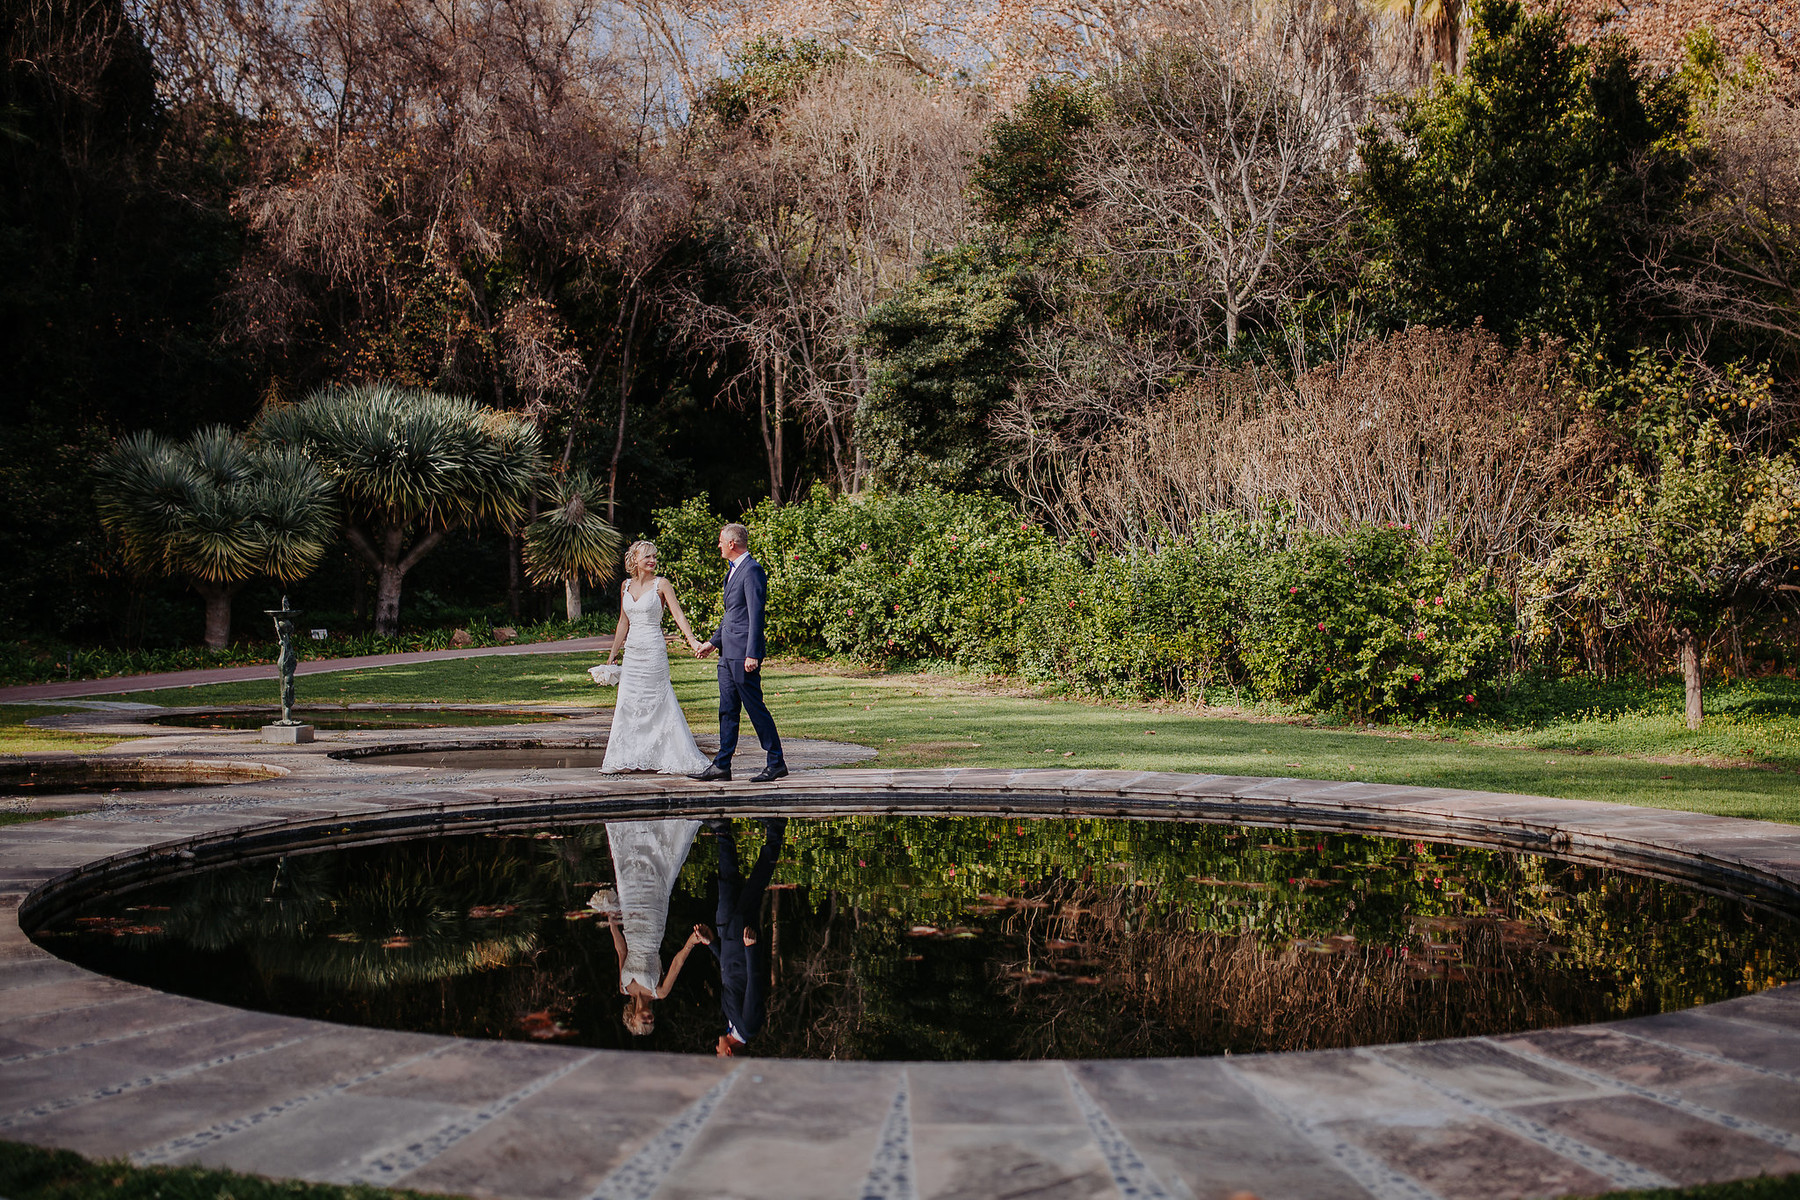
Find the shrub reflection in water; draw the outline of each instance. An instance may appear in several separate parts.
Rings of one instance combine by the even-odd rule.
[[[774,972],[765,1027],[750,1048],[755,1054],[864,1059],[950,1059],[1183,1055],[1334,1047],[1497,1032],[1670,1011],[1757,990],[1795,977],[1800,945],[1795,923],[1765,910],[1633,875],[1540,857],[1377,838],[1162,822],[945,818],[848,818],[793,822],[764,916]],[[697,958],[660,1008],[654,1035],[632,1039],[620,1026],[614,951],[585,899],[612,878],[603,825],[512,834],[426,839],[215,870],[99,903],[39,937],[64,957],[153,986],[239,1005],[354,1023],[475,1036],[553,1039],[591,1045],[710,1052],[722,1028],[717,970]],[[700,837],[672,895],[664,961],[694,925],[713,919],[714,840]],[[743,852],[753,857],[761,834],[755,822],[738,823]]]

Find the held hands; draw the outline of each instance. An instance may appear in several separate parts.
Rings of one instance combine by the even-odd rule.
[[[699,644],[695,649],[696,658],[705,658],[711,655],[717,649],[712,643],[708,642]]]
[[[688,940],[690,946],[697,944],[702,945],[711,945],[712,938],[710,930],[703,924],[696,924]]]

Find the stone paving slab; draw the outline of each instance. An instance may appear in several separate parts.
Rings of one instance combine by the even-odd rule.
[[[405,770],[331,758],[317,747],[257,749],[289,776],[230,788],[109,796],[82,817],[0,829],[0,1136],[153,1162],[202,1162],[279,1176],[412,1187],[508,1200],[839,1196],[861,1200],[1001,1197],[1388,1197],[1418,1200],[1552,1195],[1800,1170],[1800,986],[1697,1009],[1601,1026],[1361,1050],[1214,1059],[1087,1062],[873,1064],[711,1059],[444,1038],[245,1013],[105,979],[55,959],[26,939],[18,917],[59,892],[273,845],[272,836],[349,843],[419,828],[622,814],[821,814],[856,811],[1106,812],[1310,828],[1385,829],[1481,844],[1518,844],[1800,899],[1800,831],[1786,826],[1583,802],[1311,781],[1034,769],[800,771],[775,787],[569,772]]]

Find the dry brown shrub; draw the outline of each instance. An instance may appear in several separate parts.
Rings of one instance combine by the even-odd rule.
[[[1342,361],[1287,379],[1260,367],[1223,373],[1124,415],[1108,429],[1067,452],[1054,512],[1066,531],[1091,530],[1117,547],[1188,536],[1223,512],[1253,516],[1274,507],[1290,511],[1301,526],[1329,535],[1366,523],[1391,522],[1449,542],[1462,557],[1510,576],[1518,563],[1542,550],[1546,515],[1559,500],[1595,484],[1614,450],[1609,433],[1578,405],[1563,381],[1561,352],[1554,346],[1508,349],[1485,331],[1456,332],[1421,328],[1356,344]]]

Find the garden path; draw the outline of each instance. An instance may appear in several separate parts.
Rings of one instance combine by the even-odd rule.
[[[0,704],[47,702],[127,691],[150,691],[275,678],[274,663],[15,686],[0,689]],[[358,669],[487,656],[566,653],[607,650],[611,644],[611,635],[532,643],[424,651],[302,661],[297,665],[296,674],[302,676]]]

